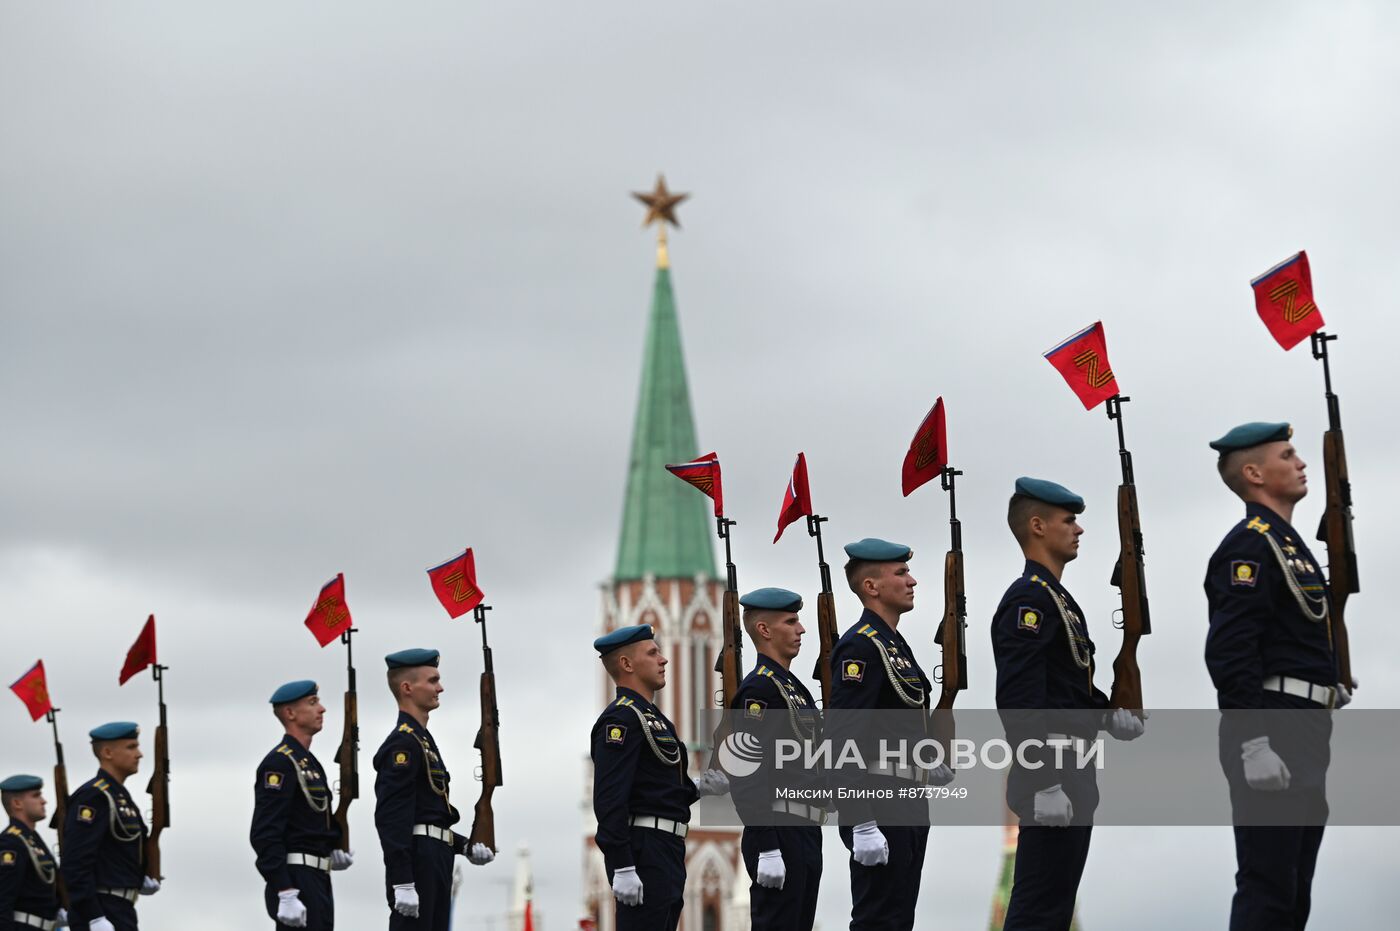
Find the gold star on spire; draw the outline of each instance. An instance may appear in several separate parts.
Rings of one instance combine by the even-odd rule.
[[[689,197],[688,193],[672,194],[668,189],[663,175],[658,174],[655,189],[650,193],[632,192],[633,197],[647,207],[647,213],[643,223],[644,227],[656,224],[658,228],[658,245],[657,258],[658,268],[669,268],[667,244],[667,223],[680,229],[680,224],[675,214],[675,208]]]

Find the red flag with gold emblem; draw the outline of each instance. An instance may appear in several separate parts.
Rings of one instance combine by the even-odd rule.
[[[813,512],[810,495],[805,457],[803,453],[799,452],[784,498],[778,519],[778,527],[773,542],[776,543],[783,533],[786,527],[803,516],[810,516]]]
[[[1282,348],[1287,351],[1324,325],[1324,320],[1313,298],[1310,265],[1305,251],[1300,251],[1251,281],[1259,317]]]
[[[154,616],[152,613],[148,618],[138,637],[129,650],[119,676],[119,685],[123,684],[136,674],[157,662],[156,637]]]
[[[323,586],[304,623],[316,638],[322,648],[335,640],[352,626],[352,619],[345,597],[345,585],[343,573],[338,573],[336,577]]]
[[[679,464],[668,464],[664,467],[673,474],[700,490],[713,500],[715,518],[723,517],[723,500],[720,465],[716,452],[711,452],[694,460]]]
[[[1088,411],[1120,391],[1108,360],[1102,322],[1096,322],[1066,339],[1045,353],[1045,357],[1061,374]]]
[[[907,497],[912,491],[940,475],[948,460],[946,441],[946,423],[943,398],[938,397],[934,405],[919,426],[904,459],[902,467],[902,494]]]
[[[439,600],[452,618],[456,618],[473,610],[484,599],[484,594],[476,584],[473,550],[468,547],[464,552],[437,566],[427,570],[432,588]]]
[[[9,687],[25,705],[33,720],[37,720],[53,709],[47,686],[45,669],[42,660],[40,660]]]

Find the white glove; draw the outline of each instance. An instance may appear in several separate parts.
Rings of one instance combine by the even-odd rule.
[[[1353,693],[1359,686],[1358,681],[1353,677],[1350,688],[1340,682],[1337,685],[1336,709],[1340,709],[1351,703],[1353,699]]]
[[[419,918],[420,903],[418,894],[414,883],[394,885],[394,911],[408,918]]]
[[[340,871],[349,868],[353,863],[354,851],[347,851],[339,849],[333,849],[330,854],[331,868],[332,871]]]
[[[143,895],[152,895],[160,890],[161,884],[159,880],[143,875],[142,884],[138,894]]]
[[[1034,803],[1034,819],[1037,824],[1049,826],[1068,826],[1073,818],[1073,804],[1063,790],[1060,783],[1036,792]]]
[[[1111,711],[1105,715],[1104,727],[1114,739],[1122,741],[1130,741],[1142,735],[1145,730],[1145,721],[1130,710],[1121,708]]]
[[[1271,749],[1268,736],[1263,736],[1246,741],[1241,745],[1245,779],[1250,788],[1261,791],[1278,791],[1287,789],[1291,779],[1291,775],[1284,761]]]
[[[67,911],[61,907],[57,912],[55,929],[66,928],[69,926]]]
[[[766,888],[781,890],[785,882],[785,864],[780,849],[759,852],[757,864],[756,880],[759,886]]]
[[[870,867],[888,864],[889,850],[887,841],[874,820],[854,826],[852,836],[852,856],[859,865]]]
[[[293,888],[278,892],[279,903],[275,918],[279,924],[297,928],[307,927],[308,910],[299,898],[299,889]]]
[[[101,917],[90,922],[88,926],[89,931],[116,931],[113,925],[106,917]]]
[[[467,859],[474,865],[479,866],[489,864],[494,860],[495,854],[486,844],[477,843],[470,845],[466,852]]]
[[[939,787],[947,785],[954,781],[955,775],[954,771],[944,763],[940,763],[939,765],[928,772],[928,781],[931,785]]]
[[[613,883],[613,893],[619,904],[629,906],[640,906],[643,901],[643,884],[636,872],[635,866],[630,866],[617,869],[614,874]]]
[[[727,777],[723,772],[717,769],[706,769],[694,783],[699,796],[723,795],[729,793],[730,789]]]

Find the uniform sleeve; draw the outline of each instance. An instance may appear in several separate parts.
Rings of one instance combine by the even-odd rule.
[[[593,808],[598,825],[595,840],[604,857],[607,868],[611,870],[634,865],[630,841],[630,797],[644,737],[640,732],[641,723],[635,719],[629,721],[609,715],[601,719],[594,727],[591,739],[591,756],[594,767]]]
[[[411,735],[397,735],[384,745],[374,759],[376,774],[375,790],[376,798],[375,823],[384,857],[387,883],[392,886],[415,882],[412,863],[412,830],[414,821],[416,788],[423,764],[421,747]]]
[[[29,861],[27,853],[19,850],[8,835],[0,838],[0,931],[11,931],[14,927],[12,918]]]
[[[866,712],[878,708],[886,674],[878,652],[881,648],[866,636],[854,636],[837,644],[832,656],[832,711],[826,717],[826,732],[837,758],[849,739],[861,748],[865,759],[874,759],[876,754],[867,748],[862,728],[868,731],[870,720]],[[874,819],[872,800],[862,798],[848,797],[839,803],[841,825],[851,825],[863,823]],[[837,770],[832,776],[840,783],[841,773]]]
[[[1024,586],[1019,590],[1014,590],[1003,600],[993,621],[992,634],[997,671],[995,700],[1012,746],[1020,746],[1029,741],[1044,741],[1049,729],[1046,722],[1046,707],[1048,703],[1049,650],[1063,622],[1057,605],[1045,590],[1039,587]],[[1052,753],[1027,745],[1023,756],[1028,763],[1042,763],[1025,770],[1034,789],[1052,785],[1056,779]]]
[[[274,892],[296,887],[287,868],[285,837],[294,796],[300,789],[289,761],[282,754],[273,754],[257,772],[254,793],[254,808],[250,832],[250,842],[256,854],[256,868]]]
[[[105,916],[97,900],[95,870],[98,851],[104,836],[109,831],[109,815],[107,800],[99,791],[77,793],[69,800],[65,821],[63,855],[60,869],[68,892],[70,917],[89,922]]]
[[[1262,707],[1264,674],[1261,642],[1266,626],[1275,614],[1270,588],[1278,583],[1278,567],[1266,542],[1260,534],[1250,533],[1230,542],[1214,554],[1208,567],[1205,585],[1210,606],[1209,630],[1206,641],[1205,658],[1222,709],[1256,709]]]
[[[753,736],[761,749],[761,763],[754,772],[746,776],[729,775],[731,799],[745,826],[745,834],[760,852],[778,848],[778,833],[775,825],[762,823],[772,821],[772,803],[775,799],[775,769],[776,739],[787,725],[788,709],[776,683],[770,677],[756,676],[743,685],[736,695],[732,716],[735,732]]]

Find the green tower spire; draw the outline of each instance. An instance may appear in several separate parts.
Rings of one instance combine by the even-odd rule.
[[[648,222],[659,222],[657,265],[629,463],[622,525],[614,574],[616,580],[637,579],[649,574],[659,578],[715,577],[715,565],[707,498],[666,471],[664,465],[687,461],[699,455],[689,395],[667,251],[666,222],[676,222],[671,211],[686,195],[671,195],[666,189],[660,177],[655,193],[634,195],[649,207]]]

